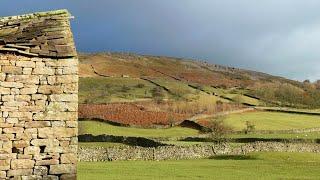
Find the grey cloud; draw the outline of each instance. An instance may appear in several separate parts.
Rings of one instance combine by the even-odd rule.
[[[319,0],[202,0],[110,0],[106,1],[102,0],[58,0],[53,3],[51,0],[43,0],[39,2],[35,0],[13,0],[1,2],[0,15],[10,15],[33,11],[63,8],[68,8],[76,18],[72,23],[78,50],[83,51],[127,51],[145,54],[175,56],[207,60],[214,63],[256,70],[300,80],[308,78],[312,80],[320,79],[320,65],[318,49],[320,42],[320,15],[319,10],[320,4]]]

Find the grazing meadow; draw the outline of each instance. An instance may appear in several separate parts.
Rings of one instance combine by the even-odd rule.
[[[169,161],[129,161],[107,162],[80,162],[78,165],[78,180],[84,180],[109,179],[121,180],[126,179],[134,180],[167,179],[183,180],[186,179],[255,179],[319,179],[320,175],[320,154],[310,153],[281,153],[270,152],[266,153],[256,153],[240,156],[217,156],[210,159],[185,160]]]

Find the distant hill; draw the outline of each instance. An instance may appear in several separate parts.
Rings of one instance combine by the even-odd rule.
[[[223,85],[221,86],[229,87],[242,86],[246,87],[253,84],[257,81],[266,82],[282,82],[291,83],[301,87],[302,83],[276,76],[274,76],[264,73],[219,65],[207,63],[208,62],[185,59],[168,57],[154,56],[147,56],[134,54],[120,53],[108,53],[86,54],[80,53],[80,76],[83,77],[104,75],[103,76],[119,77],[123,76],[138,77],[169,77],[185,81],[202,84],[218,86]]]
[[[320,92],[316,85],[308,82],[301,82],[292,80],[277,76],[270,75],[265,73],[212,64],[202,61],[169,57],[140,55],[125,53],[103,53],[89,54],[79,53],[80,65],[80,78],[91,77],[91,78],[100,77],[115,77],[148,79],[157,78],[167,79],[187,84],[190,86],[199,88],[199,90],[204,90],[203,86],[225,89],[244,89],[246,94],[251,97],[258,98],[277,106],[287,106],[307,108],[316,108],[320,107]]]

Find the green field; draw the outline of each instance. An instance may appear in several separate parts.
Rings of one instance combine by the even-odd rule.
[[[146,81],[136,78],[128,78],[112,77],[108,78],[104,77],[103,78],[99,77],[92,78],[80,78],[79,83],[79,103],[97,103],[120,102],[124,102],[131,101],[148,98],[152,98],[151,91],[156,86]]]
[[[198,85],[199,89],[200,89],[208,93],[213,94],[213,93],[219,96],[220,96],[224,94],[225,94],[224,90],[219,88],[214,88],[210,86],[202,85]]]
[[[249,113],[233,114],[226,116],[225,123],[230,126],[235,130],[242,130],[246,128],[246,120],[254,124],[256,130],[281,130],[300,129],[320,127],[320,116],[310,115],[303,115],[286,113],[272,112],[247,112]]]
[[[244,103],[256,106],[260,105],[262,103],[259,100],[249,97],[239,94],[225,94],[224,96],[231,99],[235,102],[240,103]]]
[[[78,165],[78,179],[83,180],[110,179],[116,179],[120,180],[125,179],[137,180],[162,179],[229,179],[319,179],[320,175],[320,154],[306,153],[257,153],[244,156],[219,156],[214,159],[186,160],[172,161],[137,161],[103,162],[80,162]]]
[[[178,95],[182,96],[190,94],[195,94],[197,93],[196,90],[195,90],[188,86],[188,84],[186,83],[174,80],[171,80],[158,78],[156,79],[152,79],[152,81],[164,87],[165,87],[170,90],[170,92],[174,94],[180,96]]]
[[[95,121],[79,121],[79,134],[90,134],[97,135],[104,134],[120,136],[124,136],[145,137],[177,137],[190,136],[197,135],[199,131],[192,129],[188,128],[176,127],[164,129],[145,129],[141,128],[125,127],[111,125],[107,123]]]
[[[137,78],[108,77],[88,77],[84,78],[79,78],[79,103],[101,103],[124,102],[129,102],[143,100],[148,100],[152,99],[152,90],[157,86],[147,81]],[[200,91],[195,89],[188,86],[188,83],[182,82],[176,80],[172,80],[161,78],[153,78],[152,81],[170,90],[169,92],[163,91],[165,97],[173,100],[186,99],[191,100],[196,99],[200,95],[208,95]],[[253,104],[257,104],[257,100],[243,96],[243,102],[245,102]],[[220,89],[216,89],[211,87],[206,87],[208,88],[207,92],[219,91],[219,94],[223,94],[224,90]],[[225,102],[230,102],[223,99],[219,99]]]

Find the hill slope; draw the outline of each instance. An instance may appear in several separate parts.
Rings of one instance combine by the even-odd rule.
[[[196,61],[192,60],[168,57],[150,56],[146,56],[133,54],[117,53],[100,53],[96,54],[80,54],[80,77],[105,76],[119,77],[125,75],[132,77],[169,77],[178,80],[208,85],[232,87],[239,86],[245,86],[252,85],[255,81],[270,82],[286,82],[301,86],[302,84],[296,81],[291,80],[259,72],[252,71],[235,68],[212,64],[201,61]]]
[[[210,93],[218,94],[222,91],[229,91],[223,93],[225,98],[233,97],[238,98],[239,94],[248,97],[259,99],[273,106],[287,106],[303,108],[316,108],[320,107],[320,93],[314,84],[300,82],[259,72],[211,64],[201,61],[197,61],[185,59],[167,57],[136,55],[138,54],[116,53],[79,54],[80,63],[80,77],[86,81],[95,81],[99,78],[111,77],[111,79],[124,77],[134,81],[140,82],[135,85],[142,84],[140,80],[143,80],[147,89],[140,89],[141,91],[127,93],[130,95],[136,95],[141,96],[144,92],[146,99],[150,94],[150,89],[155,88],[152,86],[159,86],[169,94],[174,95],[188,94],[186,92],[193,91],[185,87],[190,87],[206,93]],[[123,88],[126,83],[122,84],[120,82],[119,89],[114,89],[113,93],[125,90]],[[104,91],[104,86],[101,90]]]

